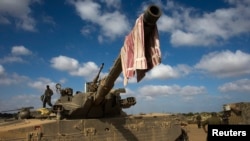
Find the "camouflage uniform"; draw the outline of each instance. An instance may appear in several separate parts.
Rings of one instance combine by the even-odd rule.
[[[196,119],[198,128],[201,128],[201,123],[202,119],[201,115],[197,115]]]
[[[48,85],[47,84],[47,88],[44,93],[43,103],[43,107],[44,109],[46,107],[46,103],[50,106],[52,107],[53,105],[51,103],[51,96],[53,95],[53,91],[50,89]]]
[[[207,133],[207,127],[205,126],[210,125],[218,125],[222,124],[222,121],[220,117],[218,116],[217,115],[215,112],[213,112],[211,117],[209,118],[204,121],[203,120],[202,126],[205,132]]]

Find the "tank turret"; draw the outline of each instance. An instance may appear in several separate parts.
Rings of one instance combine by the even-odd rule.
[[[101,66],[99,71],[97,75],[92,82],[87,82],[85,85],[85,92],[79,92],[73,96],[73,89],[69,88],[62,89],[60,84],[56,85],[57,90],[61,95],[60,99],[57,101],[53,107],[54,112],[61,111],[61,115],[67,118],[95,118],[115,116],[121,116],[123,113],[121,108],[128,108],[136,104],[136,100],[134,97],[130,97],[123,99],[121,99],[120,93],[124,93],[126,89],[122,88],[114,89],[113,87],[116,80],[122,72],[122,67],[121,54],[119,54],[113,65],[110,70],[107,76],[99,80],[99,76],[102,69],[103,69],[104,63]],[[145,42],[143,44],[145,49],[144,52],[146,52],[150,47],[150,40],[154,34],[153,32],[156,28],[156,23],[158,19],[161,15],[161,11],[158,7],[154,5],[150,5],[145,11],[142,15],[143,15],[143,25],[144,39],[141,39]]]

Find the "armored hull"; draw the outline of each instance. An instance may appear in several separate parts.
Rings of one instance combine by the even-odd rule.
[[[41,141],[80,141],[84,140],[89,141],[142,141],[181,141],[188,140],[183,138],[181,126],[177,120],[175,116],[164,114],[151,114],[149,115],[145,115],[131,116],[111,118],[91,119],[62,120],[52,119],[32,119],[18,120],[5,122],[1,122],[0,127],[0,141],[34,141],[32,140]]]

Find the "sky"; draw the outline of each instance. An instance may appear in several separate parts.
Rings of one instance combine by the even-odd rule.
[[[126,88],[126,93],[122,97],[134,96],[138,103],[125,111],[129,114],[160,112],[169,113],[206,112],[221,111],[223,104],[238,102],[250,102],[250,96],[250,0],[147,0],[98,0],[0,0],[0,111],[9,110],[30,106],[38,109],[43,105],[39,98],[44,92],[46,85],[50,85],[54,92],[52,99],[52,104],[59,98],[60,94],[56,93],[55,84],[59,83],[64,87],[71,87],[75,91],[84,91],[84,83],[93,80],[101,64],[105,63],[101,74],[101,78],[108,74],[124,43],[125,38],[133,28],[136,20],[145,10],[151,4],[157,5],[161,10],[162,14],[157,23],[161,52],[161,64],[146,73],[146,77],[138,83],[132,78],[125,87],[123,83],[123,74],[116,80],[114,88]]]

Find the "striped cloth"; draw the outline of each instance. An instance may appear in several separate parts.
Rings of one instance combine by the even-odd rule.
[[[126,86],[128,82],[128,79],[133,77],[137,74],[137,82],[139,82],[144,77],[146,72],[153,68],[155,66],[161,63],[161,54],[157,27],[155,24],[155,28],[152,35],[147,39],[149,40],[144,42],[144,35],[143,14],[139,16],[139,17],[136,21],[135,25],[132,30],[125,38],[124,44],[122,48],[121,49],[121,57],[122,67],[124,79],[124,86]],[[150,46],[145,47],[144,43],[146,42]]]

